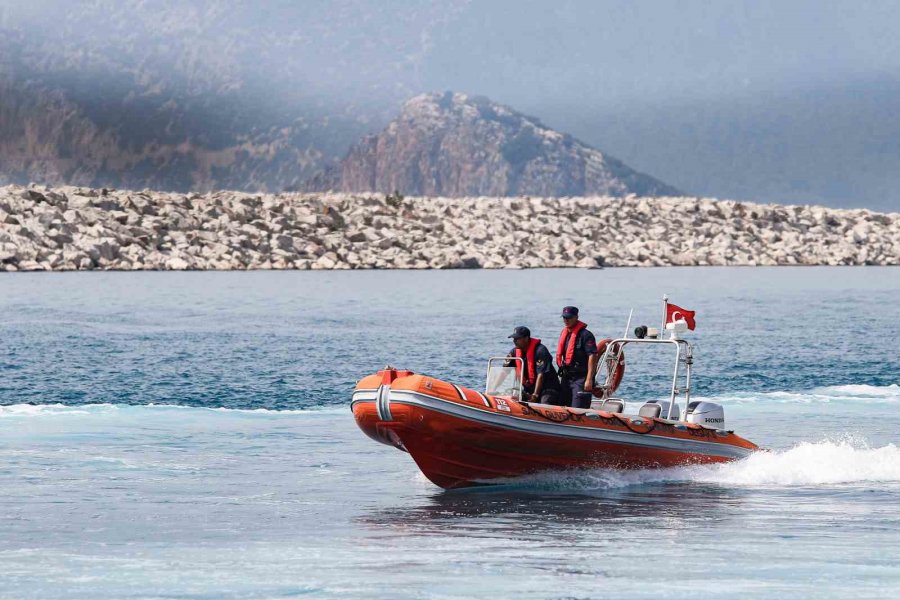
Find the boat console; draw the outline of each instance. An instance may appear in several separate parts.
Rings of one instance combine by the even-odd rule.
[[[520,375],[524,366],[524,359],[516,357],[502,356],[504,357],[492,357],[488,359],[488,365],[485,389],[485,394],[489,396],[497,396],[522,401],[522,383]]]

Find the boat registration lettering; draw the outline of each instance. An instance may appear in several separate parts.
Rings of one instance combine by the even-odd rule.
[[[496,398],[495,401],[496,401],[497,409],[502,411],[509,412],[511,411],[510,407],[505,399],[500,398]]]

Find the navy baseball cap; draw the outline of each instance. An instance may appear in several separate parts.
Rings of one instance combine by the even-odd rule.
[[[519,326],[514,329],[513,334],[507,337],[513,339],[517,339],[525,337],[529,337],[532,335],[528,327],[523,326]]]
[[[562,317],[566,318],[577,317],[579,313],[578,307],[572,306],[565,306],[562,311]]]

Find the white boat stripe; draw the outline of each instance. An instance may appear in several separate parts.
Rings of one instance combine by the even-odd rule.
[[[384,416],[382,411],[381,402],[381,397],[383,386],[379,386],[376,392],[375,399],[375,407],[377,415],[380,420],[384,420]]]
[[[378,387],[375,398],[376,410],[380,420],[385,421],[392,421],[392,416],[390,410],[390,404],[391,386],[388,384],[384,384]]]
[[[740,458],[748,456],[753,450],[729,444],[667,437],[649,434],[640,434],[629,431],[619,431],[576,425],[549,422],[545,423],[507,414],[500,414],[469,405],[463,405],[425,394],[404,390],[394,390],[391,395],[392,402],[421,406],[447,414],[472,419],[515,430],[563,437],[616,443],[717,456]],[[366,401],[364,397],[357,398],[355,393],[351,404],[361,401]]]

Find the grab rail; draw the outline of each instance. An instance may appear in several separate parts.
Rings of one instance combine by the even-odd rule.
[[[685,411],[690,400],[691,384],[691,375],[693,360],[692,347],[690,343],[682,339],[652,339],[623,337],[611,341],[607,346],[601,361],[618,360],[618,353],[623,351],[626,344],[666,344],[675,346],[675,365],[672,378],[672,385],[670,393],[670,400],[666,419],[671,420],[676,398],[680,391],[684,393]],[[685,367],[684,378],[684,387],[679,390],[678,383],[682,363]],[[604,385],[608,388],[615,370],[607,368],[607,379]],[[618,347],[616,357],[610,357],[611,350]]]

